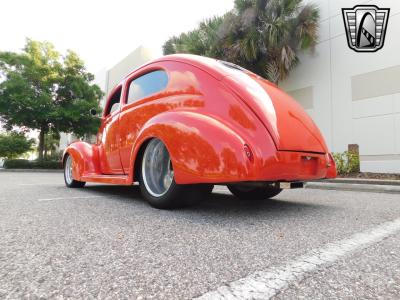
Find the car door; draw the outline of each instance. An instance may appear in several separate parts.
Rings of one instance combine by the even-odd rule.
[[[98,135],[99,152],[101,169],[103,174],[124,174],[120,158],[119,129],[120,107],[120,103],[122,88],[122,86],[118,86],[112,92],[107,101],[103,115],[102,122]]]

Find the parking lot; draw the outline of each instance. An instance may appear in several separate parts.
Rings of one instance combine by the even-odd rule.
[[[156,210],[141,199],[137,186],[127,187],[89,184],[83,189],[65,189],[62,173],[24,173],[0,172],[0,298],[35,298],[42,297],[160,299],[177,299],[231,297],[264,298],[272,296],[279,299],[308,298],[374,298],[399,299],[400,293],[400,195],[342,191],[311,190],[307,189],[284,191],[274,199],[263,201],[241,201],[235,198],[224,188],[216,187],[211,197],[194,207],[170,211]],[[293,275],[294,265],[309,258],[306,266],[302,265]],[[255,273],[265,285],[250,284]],[[323,261],[313,259],[320,256]]]

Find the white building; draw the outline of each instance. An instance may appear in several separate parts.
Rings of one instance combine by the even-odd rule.
[[[360,148],[361,170],[375,172],[395,172],[400,173],[400,37],[400,1],[396,0],[358,1],[340,0],[313,0],[320,8],[321,20],[319,42],[313,55],[302,55],[300,64],[280,86],[296,98],[313,118],[323,133],[332,152],[341,152],[347,149],[347,144],[358,144]],[[390,8],[390,13],[384,47],[376,53],[358,53],[348,48],[341,8],[350,8],[360,4],[374,4],[381,8]]]
[[[127,56],[111,68],[105,73],[105,78],[104,82],[105,84],[104,89],[107,95],[123,78],[124,78],[130,73],[140,66],[146,63],[155,58],[155,54],[149,49],[143,46],[140,46]]]

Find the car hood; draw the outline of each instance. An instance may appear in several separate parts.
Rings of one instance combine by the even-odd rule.
[[[252,73],[238,72],[236,74],[224,77],[223,82],[228,86],[250,107],[267,129],[273,139],[278,150],[283,151],[298,151],[324,153],[328,152],[327,147],[319,130],[313,121],[299,104],[287,94],[273,84]]]

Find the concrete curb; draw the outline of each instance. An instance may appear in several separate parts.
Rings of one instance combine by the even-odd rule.
[[[16,172],[33,173],[61,173],[64,171],[61,169],[5,169],[0,168],[0,172]]]
[[[318,181],[320,182],[337,183],[356,184],[383,185],[400,186],[400,180],[396,180],[378,179],[374,179],[354,178],[338,178],[334,179],[326,179],[322,181]]]
[[[374,193],[381,193],[400,194],[400,186],[398,185],[371,184],[367,184],[363,183],[361,184],[351,183],[347,183],[317,182],[308,182],[305,184],[305,188],[312,189],[334,190],[349,191],[371,192]]]

